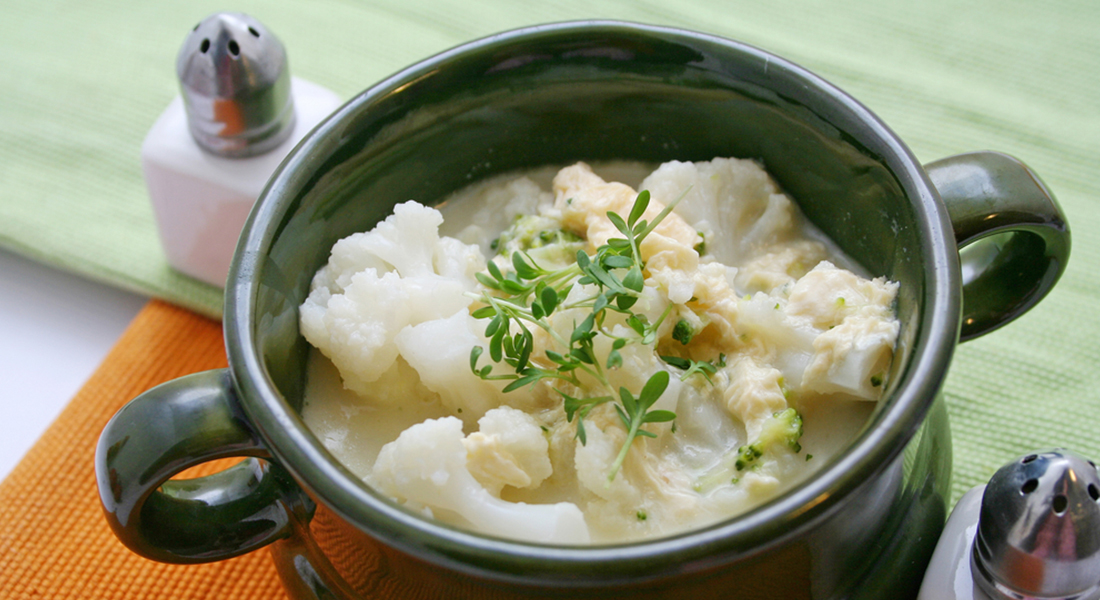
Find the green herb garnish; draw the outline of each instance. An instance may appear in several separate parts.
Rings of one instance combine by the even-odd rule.
[[[718,368],[725,366],[725,359],[724,355],[720,355],[719,359],[713,362],[705,361],[698,361],[672,356],[662,355],[660,358],[670,365],[686,372],[680,377],[681,381],[685,381],[693,375],[698,374],[702,375],[708,382],[714,384],[710,376],[716,373]]]
[[[484,348],[477,346],[471,349],[470,368],[475,375],[487,380],[510,380],[503,392],[509,392],[547,379],[562,381],[582,390],[579,372],[589,375],[599,385],[586,397],[575,397],[555,387],[563,399],[567,420],[577,422],[576,436],[583,444],[587,442],[583,421],[592,409],[602,404],[619,400],[614,406],[628,434],[607,478],[610,482],[619,471],[633,441],[638,436],[656,437],[642,428],[643,424],[672,421],[676,415],[670,411],[649,409],[667,387],[669,374],[660,370],[649,378],[637,396],[625,388],[614,390],[605,373],[622,365],[620,350],[630,343],[655,344],[659,326],[671,311],[671,304],[654,324],[630,310],[644,290],[644,264],[639,249],[643,240],[671,211],[678,200],[669,204],[650,222],[642,219],[650,199],[648,191],[639,192],[626,220],[612,211],[606,216],[624,237],[610,239],[591,256],[577,250],[575,263],[554,271],[542,268],[527,252],[515,251],[511,254],[511,270],[504,271],[492,260],[476,278],[487,289],[473,298],[485,305],[471,313],[477,319],[489,319],[485,329],[491,363],[508,366],[502,373],[495,372],[492,364],[478,366]],[[547,318],[558,309],[589,309],[566,340],[550,324]],[[603,327],[609,312],[620,313],[637,337],[617,337]],[[533,358],[534,342],[532,327],[539,327],[549,335],[557,349],[546,349],[544,357]],[[566,305],[562,303],[575,284],[596,286],[596,294]],[[597,356],[594,341],[598,333],[613,339],[608,356]]]

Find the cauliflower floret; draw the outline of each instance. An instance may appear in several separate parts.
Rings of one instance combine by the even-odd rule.
[[[814,339],[812,356],[802,375],[801,385],[804,390],[824,394],[837,393],[868,400],[877,400],[881,393],[883,376],[891,358],[899,327],[891,309],[899,284],[880,278],[868,280],[824,260],[793,285],[786,309],[787,314],[824,331]]]
[[[814,353],[810,363],[806,368],[802,380],[803,389],[824,394],[839,393],[866,400],[877,400],[881,395],[884,376],[893,354],[893,349],[899,330],[899,325],[896,320],[875,316],[850,316],[839,325],[819,335],[813,342]]]
[[[488,343],[478,330],[485,325],[475,319],[464,309],[446,317],[423,322],[405,327],[393,337],[393,346],[416,371],[425,387],[439,395],[444,406],[453,414],[471,422],[482,416],[490,409],[503,403],[504,397],[502,390],[506,382],[484,380],[470,373],[470,351],[475,346],[480,346],[488,355]]]
[[[381,491],[397,499],[422,505],[437,510],[450,511],[468,521],[480,531],[497,536],[539,543],[566,544],[587,544],[590,539],[584,516],[576,505],[568,502],[540,505],[507,502],[494,496],[474,478],[467,466],[467,452],[463,442],[462,422],[453,416],[421,423],[404,430],[396,440],[383,446],[372,472],[372,480]]]
[[[625,184],[605,181],[593,172],[587,164],[581,162],[561,170],[554,178],[555,208],[561,211],[563,226],[586,238],[592,251],[605,243],[608,239],[622,235],[606,216],[608,212],[614,212],[625,220],[633,207],[637,192]],[[693,252],[693,248],[702,241],[697,231],[674,213],[665,217],[643,243],[641,252],[646,261],[668,244],[678,244]],[[651,222],[676,195],[663,202],[651,200],[642,218]],[[656,241],[669,237],[672,241]],[[647,252],[646,242],[652,245]]]
[[[639,188],[649,190],[654,201],[666,204],[688,191],[675,209],[697,231],[705,232],[706,252],[726,264],[737,265],[763,248],[789,238],[796,230],[792,202],[779,189],[760,165],[750,160],[727,158],[717,158],[708,162],[687,162],[671,161],[663,164],[643,181]]]
[[[591,251],[606,243],[608,239],[623,236],[607,217],[607,212],[614,212],[626,220],[637,197],[635,190],[619,182],[606,183],[583,162],[560,170],[554,181],[556,200],[555,207],[561,211],[564,226],[582,235],[588,240]],[[651,280],[666,290],[669,301],[683,304],[694,296],[696,284],[693,276],[699,266],[699,255],[695,248],[702,240],[701,235],[674,211],[665,217],[644,239],[639,248]],[[641,219],[651,222],[668,204],[651,200]],[[676,200],[675,196],[665,202]]]
[[[759,364],[750,357],[744,357],[729,367],[729,382],[723,394],[728,411],[743,423],[750,443],[758,439],[765,424],[774,414],[787,408],[787,402],[784,394],[782,373],[776,368]]]
[[[601,499],[615,502],[625,506],[638,506],[641,501],[641,493],[622,472],[610,481],[608,476],[627,434],[620,425],[611,425],[610,415],[601,422],[597,415],[609,411],[594,412],[585,424],[587,438],[585,443],[576,440],[574,459],[577,478],[582,487]],[[643,442],[636,442],[636,446],[632,447],[628,463],[639,454],[637,446]]]
[[[362,395],[369,393],[370,384],[391,367],[399,352],[393,341],[397,333],[407,325],[450,316],[466,308],[472,301],[464,294],[476,288],[475,273],[485,267],[478,248],[438,237],[439,212],[413,202],[395,206],[394,213],[370,232],[352,235],[335,244],[329,262],[314,278],[310,294],[300,308],[300,328],[305,338],[333,361],[339,370],[346,387]]]
[[[818,329],[827,329],[838,325],[847,317],[855,314],[892,318],[891,307],[899,285],[882,277],[869,280],[845,269],[839,268],[829,261],[822,261],[794,284],[786,309],[787,314],[807,319]]]
[[[370,384],[388,370],[397,356],[397,349],[391,342],[398,328],[412,320],[412,307],[411,290],[406,287],[398,274],[391,272],[380,275],[372,268],[352,276],[342,293],[334,293],[327,287],[314,288],[300,309],[300,329],[305,338],[333,361],[340,373],[346,387],[362,395],[368,394]]]
[[[628,214],[636,196],[635,190],[620,182],[606,182],[592,171],[586,163],[577,163],[558,172],[552,181],[555,195],[555,208],[562,214],[562,226],[588,240],[590,253],[610,239],[620,235],[605,215],[612,211],[622,216]]]
[[[549,455],[549,443],[534,417],[518,409],[502,406],[489,411],[478,421],[479,431],[470,434],[463,442],[467,452],[467,466],[473,476],[494,495],[499,497],[501,489],[506,485],[518,488],[536,488],[553,473]]]
[[[792,243],[779,246],[762,255],[756,257],[739,267],[735,279],[737,289],[749,293],[760,291],[771,294],[795,282],[816,265],[827,257],[826,247],[821,243],[811,240],[801,240]]]
[[[435,275],[434,260],[439,241],[438,228],[443,220],[440,212],[415,202],[408,202],[395,206],[393,214],[378,224],[367,234],[357,236],[354,242],[362,252],[374,255],[389,265],[403,277],[411,277],[421,275]]]

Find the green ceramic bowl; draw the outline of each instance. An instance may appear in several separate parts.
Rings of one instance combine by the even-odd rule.
[[[224,324],[230,367],[177,380],[143,394],[120,412],[104,431],[96,461],[107,519],[126,545],[152,559],[183,563],[224,559],[274,542],[272,554],[291,596],[298,598],[714,597],[719,594],[748,598],[903,598],[914,594],[945,517],[951,460],[950,441],[941,388],[957,342],[1005,325],[1040,299],[1057,280],[1069,255],[1069,234],[1061,212],[1044,185],[1022,163],[998,153],[965,154],[923,167],[883,123],[855,100],[807,70],[756,48],[700,33],[617,22],[583,22],[532,27],[471,42],[410,67],[355,97],[305,139],[274,175],[245,227],[228,282]],[[335,240],[368,229],[408,198],[430,204],[477,179],[512,170],[584,160],[705,160],[717,155],[759,159],[814,223],[871,272],[901,282],[897,308],[902,325],[886,396],[849,450],[822,467],[817,478],[746,514],[698,531],[643,543],[577,548],[500,540],[454,529],[403,510],[366,486],[332,457],[300,420],[307,345],[299,334],[297,309]],[[211,478],[165,481],[191,464],[230,455],[258,457]]]

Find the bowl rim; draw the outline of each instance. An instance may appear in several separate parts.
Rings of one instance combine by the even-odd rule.
[[[823,78],[785,59],[745,43],[687,29],[610,20],[583,20],[522,27],[470,41],[415,63],[359,93],[304,138],[273,175],[246,222],[230,271],[226,292],[224,326],[229,365],[244,410],[274,457],[308,492],[343,519],[384,542],[428,561],[468,573],[503,580],[531,581],[531,576],[518,574],[537,560],[541,570],[562,573],[587,568],[603,581],[628,575],[637,582],[639,563],[653,566],[652,577],[755,556],[803,532],[836,508],[841,500],[894,462],[922,422],[935,397],[939,394],[958,339],[961,308],[958,256],[949,217],[927,175],[908,147],[869,109]],[[611,33],[700,43],[750,57],[776,74],[804,83],[811,96],[837,113],[844,113],[887,151],[881,155],[914,206],[925,247],[920,250],[926,284],[914,343],[915,355],[877,426],[864,432],[848,451],[820,470],[807,482],[744,514],[705,528],[647,541],[578,547],[544,545],[490,537],[454,528],[415,515],[385,499],[338,463],[308,430],[268,377],[251,320],[257,305],[264,256],[278,235],[275,226],[287,212],[285,189],[293,189],[339,145],[346,123],[365,107],[469,53],[481,53],[546,36],[593,35]]]

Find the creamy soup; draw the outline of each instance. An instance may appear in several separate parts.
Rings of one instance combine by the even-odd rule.
[[[754,508],[807,478],[850,444],[879,400],[899,328],[893,309],[898,284],[866,276],[805,220],[763,169],[753,161],[721,158],[697,163],[578,165],[495,178],[462,190],[435,209],[407,201],[373,229],[338,241],[301,308],[301,332],[313,346],[303,419],[334,456],[373,487],[415,512],[491,535],[550,544],[602,544],[661,537],[714,523]]]

